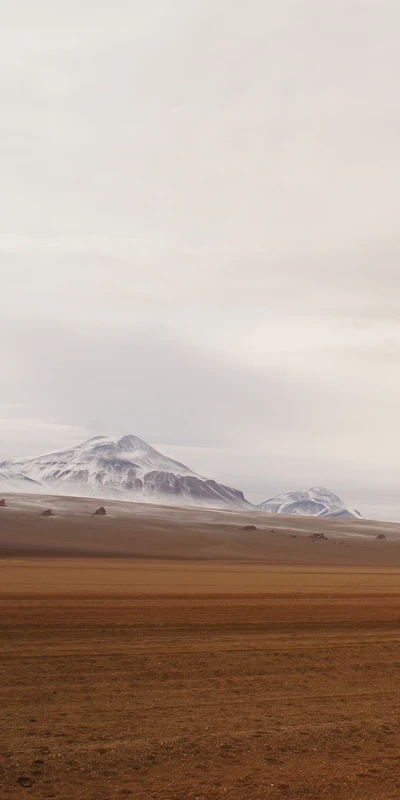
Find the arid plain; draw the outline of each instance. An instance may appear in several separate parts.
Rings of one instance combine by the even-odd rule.
[[[0,633],[1,637],[0,728],[0,800],[28,797],[38,800],[113,800],[117,798],[179,800],[284,798],[310,800],[324,798],[393,800],[400,797],[400,710],[398,701],[400,674],[400,528],[396,524],[280,517],[255,512],[248,514],[165,508],[111,502],[104,517],[92,517],[96,500],[10,496],[0,512]],[[56,516],[42,519],[40,512],[52,507]],[[314,533],[324,533],[326,540],[312,540]],[[242,529],[255,524],[256,532]]]

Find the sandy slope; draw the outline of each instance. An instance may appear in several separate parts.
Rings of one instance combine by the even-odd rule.
[[[106,501],[107,517],[92,517],[93,512],[103,501],[90,499],[26,495],[7,495],[7,507],[0,509],[0,554],[5,557],[14,554],[125,556],[155,558],[210,559],[257,561],[262,560],[270,563],[303,564],[400,566],[400,525],[393,523],[277,516],[255,511],[237,512],[175,508],[115,501]],[[39,513],[46,508],[52,508],[57,515],[53,518],[42,518]],[[313,542],[310,534],[322,532],[329,538],[325,541]],[[247,524],[254,524],[258,529],[254,532],[241,530]],[[383,532],[386,537],[385,541],[376,540],[377,534]]]

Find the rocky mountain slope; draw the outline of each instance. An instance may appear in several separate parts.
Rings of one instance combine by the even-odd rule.
[[[272,513],[295,515],[317,516],[361,518],[359,512],[349,510],[338,496],[325,488],[319,487],[315,487],[307,490],[290,492],[278,495],[260,504],[259,509],[265,512]]]
[[[74,447],[57,452],[35,457],[18,458],[0,462],[0,491],[51,492],[56,494],[116,498],[177,505],[198,505],[206,507],[237,508],[250,507],[241,492],[196,474],[184,465],[165,456],[134,435],[128,435],[121,438],[98,436]]]

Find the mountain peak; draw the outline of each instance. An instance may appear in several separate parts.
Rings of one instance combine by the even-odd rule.
[[[128,434],[120,437],[96,436],[82,443],[64,450],[35,457],[11,459],[0,463],[0,476],[1,490],[6,492],[12,476],[18,477],[19,485],[25,478],[32,491],[106,498],[117,498],[147,502],[181,505],[198,505],[206,507],[250,507],[241,492],[200,476],[184,465],[164,455],[135,435]]]
[[[124,449],[128,450],[138,446],[142,446],[146,448],[150,448],[150,446],[138,437],[132,434],[127,434],[116,441],[120,449]]]

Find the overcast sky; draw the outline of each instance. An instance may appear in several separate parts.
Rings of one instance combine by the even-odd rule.
[[[400,266],[400,106],[398,100],[400,7],[395,0],[166,0],[3,0],[0,39],[1,120],[0,165],[1,337],[0,456],[30,455],[70,445],[96,434],[136,434],[196,470],[242,489],[250,500],[260,502],[276,492],[324,484],[367,515],[400,519]]]

